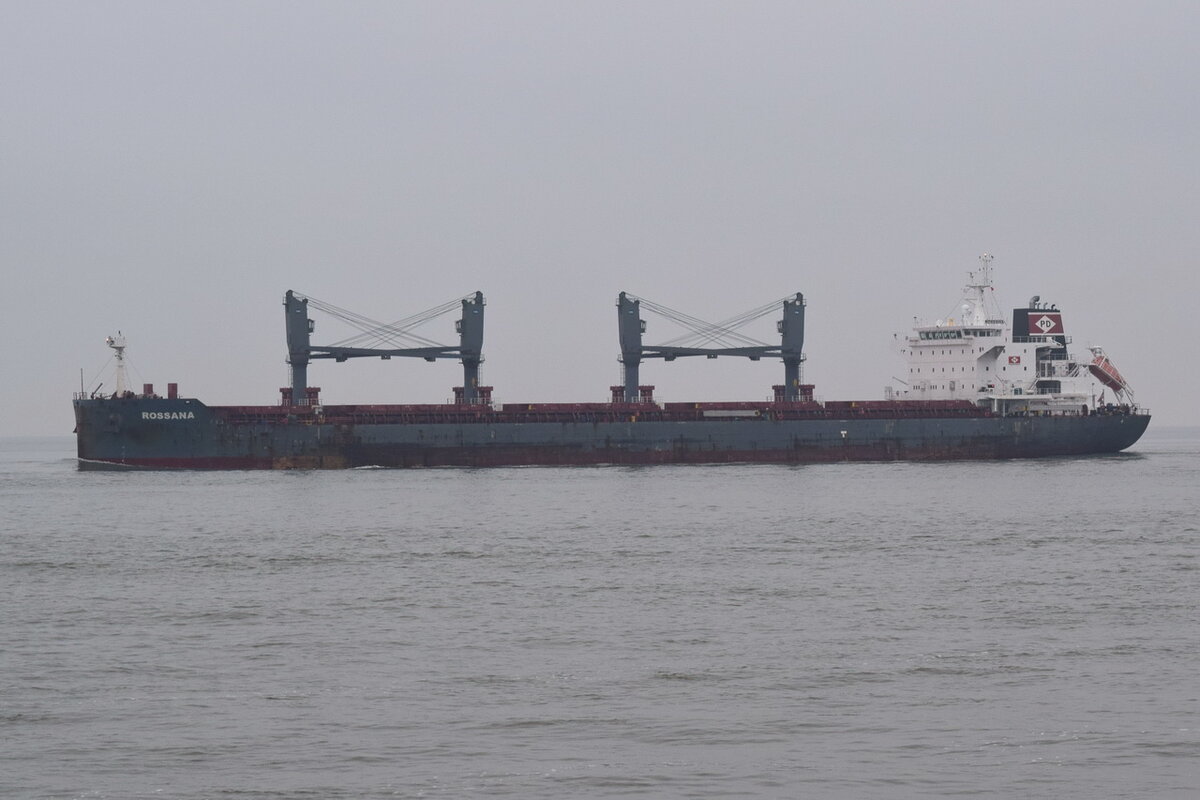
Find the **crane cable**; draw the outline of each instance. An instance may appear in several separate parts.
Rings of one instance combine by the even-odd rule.
[[[761,341],[737,332],[733,330],[768,314],[788,298],[784,298],[747,311],[718,323],[712,323],[642,298],[635,298],[645,308],[687,329],[688,332],[658,346],[684,346],[691,341],[699,346],[716,343],[729,347],[736,346],[756,346],[767,347],[772,346]]]
[[[308,300],[310,306],[359,329],[361,333],[334,343],[329,347],[365,347],[411,343],[424,347],[445,347],[440,343],[414,333],[410,330],[449,312],[460,306],[463,298],[453,300],[391,323],[386,324],[321,300],[297,293],[300,298]]]

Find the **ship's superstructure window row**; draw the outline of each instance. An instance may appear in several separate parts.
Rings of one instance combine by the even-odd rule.
[[[968,337],[991,337],[1000,335],[1001,331],[997,329],[948,328],[948,329],[927,330],[919,331],[919,339],[924,340],[962,339]]]

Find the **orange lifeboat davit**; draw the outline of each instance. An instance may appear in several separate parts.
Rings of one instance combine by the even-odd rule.
[[[1093,360],[1088,366],[1093,375],[1106,386],[1117,392],[1128,390],[1128,384],[1101,348],[1094,346],[1091,350],[1094,356]]]

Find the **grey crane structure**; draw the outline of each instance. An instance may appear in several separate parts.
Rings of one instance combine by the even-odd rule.
[[[805,358],[803,354],[805,302],[802,293],[783,300],[783,319],[777,322],[777,330],[781,336],[780,346],[762,345],[715,348],[711,347],[653,346],[643,345],[642,338],[647,326],[641,316],[641,300],[622,291],[617,299],[619,337],[624,375],[623,398],[625,402],[636,402],[639,397],[639,371],[641,360],[659,357],[668,362],[680,357],[703,355],[708,358],[723,356],[745,357],[756,361],[764,357],[781,357],[785,368],[783,399],[790,402],[800,399],[800,365]],[[722,324],[704,323],[696,332],[704,338],[712,339],[731,330]]]
[[[481,291],[462,299],[462,318],[455,324],[461,340],[458,346],[442,346],[430,342],[430,346],[407,348],[376,348],[337,346],[315,346],[311,344],[311,335],[314,330],[314,322],[308,316],[309,299],[288,289],[284,298],[285,319],[288,350],[288,362],[291,367],[291,395],[293,404],[307,403],[307,368],[311,359],[328,359],[343,362],[351,358],[374,357],[386,360],[394,356],[422,358],[430,362],[446,358],[460,359],[464,370],[463,403],[479,403],[479,368],[483,360],[482,349],[485,301]],[[380,326],[380,330],[389,333],[399,333],[388,326]]]
[[[426,346],[403,348],[359,347],[339,345],[313,345],[310,340],[316,324],[308,316],[309,298],[288,289],[284,297],[285,321],[291,379],[290,395],[293,405],[310,404],[307,370],[311,360],[328,359],[343,362],[351,358],[373,357],[387,360],[394,356],[422,358],[431,362],[441,359],[460,359],[464,372],[462,403],[480,403],[479,372],[483,359],[482,350],[485,300],[481,291],[461,300],[462,315],[456,326],[460,339],[459,346],[445,346],[430,342]],[[804,359],[803,351],[805,302],[801,292],[783,300],[783,318],[776,323],[781,337],[781,345],[750,344],[734,347],[691,347],[667,345],[643,346],[642,337],[647,325],[641,317],[641,300],[622,291],[617,300],[621,362],[624,366],[624,402],[636,402],[639,397],[639,368],[642,360],[656,358],[668,361],[690,356],[735,356],[757,361],[764,357],[780,357],[786,369],[782,399],[792,401],[800,399],[800,366]],[[732,332],[730,326],[700,322],[697,332],[702,338],[711,340]],[[398,323],[391,326],[374,323],[368,333],[379,339],[405,333]],[[314,300],[322,310],[335,310],[326,304]],[[746,337],[738,337],[747,342],[753,341]]]

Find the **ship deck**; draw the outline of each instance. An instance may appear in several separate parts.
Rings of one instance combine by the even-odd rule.
[[[450,404],[281,406],[209,406],[214,417],[228,424],[285,424],[289,422],[355,425],[388,424],[551,423],[626,422],[688,422],[741,419],[798,420],[806,419],[917,418],[957,418],[994,416],[991,412],[966,401],[800,401],[796,402],[609,403],[554,403],[504,404],[497,408],[485,405]]]

